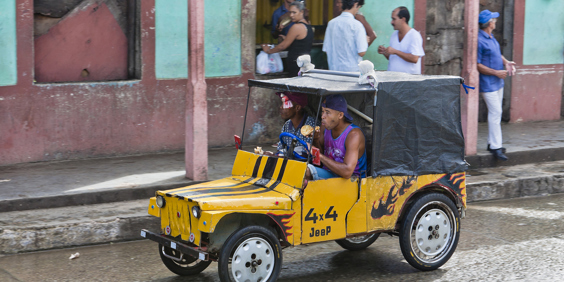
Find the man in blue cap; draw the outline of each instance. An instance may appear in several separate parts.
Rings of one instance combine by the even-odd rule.
[[[352,123],[352,118],[347,110],[347,103],[343,96],[339,95],[331,95],[326,97],[322,104],[322,124],[320,132],[316,132],[314,138],[314,145],[321,150],[320,159],[323,166],[322,168],[309,164],[306,173],[306,179],[311,180],[316,180],[337,177],[349,178],[353,175],[366,177],[366,166],[367,160],[365,146],[365,138],[360,128]]]
[[[504,79],[509,75],[512,75],[516,71],[514,67],[515,63],[504,58],[501,53],[500,46],[497,40],[493,37],[492,32],[496,28],[496,23],[499,13],[485,10],[479,14],[479,25],[480,29],[478,37],[477,67],[480,74],[480,91],[487,105],[488,111],[488,150],[492,153],[494,157],[500,160],[507,161],[508,159],[504,153],[505,149],[502,146],[502,135],[500,121],[501,123]]]

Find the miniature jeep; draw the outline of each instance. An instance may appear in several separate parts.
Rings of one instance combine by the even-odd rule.
[[[464,217],[466,205],[464,141],[460,118],[460,87],[463,81],[460,77],[415,75],[392,72],[377,72],[375,85],[358,84],[358,73],[344,73],[319,70],[312,70],[297,77],[266,80],[249,80],[249,96],[253,87],[307,94],[310,100],[318,103],[317,114],[324,96],[334,94],[342,94],[353,109],[354,124],[359,125],[365,134],[368,159],[367,177],[335,178],[313,181],[302,187],[307,164],[312,159],[296,160],[290,153],[283,157],[266,156],[246,151],[239,147],[230,177],[171,190],[159,191],[150,200],[148,213],[161,219],[161,230],[155,232],[143,229],[140,236],[158,242],[161,259],[168,269],[179,275],[194,275],[203,271],[213,261],[217,261],[220,281],[276,281],[282,268],[282,248],[300,245],[334,240],[346,250],[359,250],[367,248],[383,233],[399,236],[400,248],[407,262],[415,268],[426,271],[436,269],[446,263],[455,250],[459,239],[460,218]]]

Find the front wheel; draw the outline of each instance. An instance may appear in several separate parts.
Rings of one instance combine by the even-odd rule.
[[[356,251],[365,249],[375,242],[378,237],[379,237],[380,233],[374,233],[372,234],[366,235],[353,237],[344,239],[336,240],[337,245],[338,244],[345,249],[352,251]]]
[[[408,208],[406,217],[402,223],[399,236],[400,246],[403,255],[407,262],[414,267],[420,270],[427,271],[437,269],[449,260],[457,246],[460,231],[458,210],[452,200],[445,195],[437,193],[431,193],[423,196],[418,199]]]
[[[181,253],[176,250],[169,248],[159,244],[159,252],[161,259],[167,268],[174,273],[178,275],[183,276],[195,275],[200,273],[206,269],[211,263],[211,261],[204,261],[185,255]]]
[[[282,257],[281,246],[277,237],[267,228],[260,226],[248,226],[237,231],[230,236],[225,242],[220,252],[218,263],[218,268],[220,280],[224,282],[231,281],[276,281],[280,273],[282,262]]]

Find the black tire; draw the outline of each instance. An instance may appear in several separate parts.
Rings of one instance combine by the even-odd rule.
[[[352,251],[357,251],[362,250],[367,248],[376,241],[377,238],[379,237],[380,233],[375,233],[367,235],[354,237],[353,238],[349,238],[337,240],[335,242],[341,246],[343,248]]]
[[[170,256],[180,258],[181,253],[176,250],[169,248],[159,244],[159,252],[161,259],[166,267],[171,271],[176,274],[182,276],[186,276],[195,275],[200,273],[206,269],[211,263],[211,261],[203,261],[192,257],[187,255],[182,256],[182,261],[176,261],[164,255],[163,252]]]
[[[282,260],[281,246],[277,237],[267,228],[260,226],[249,226],[238,230],[231,235],[225,242],[220,252],[218,263],[218,269],[220,280],[224,282],[233,281],[244,281],[248,279],[252,281],[276,281],[281,270]]]
[[[452,200],[445,195],[437,193],[430,193],[422,196],[415,200],[409,207],[404,221],[402,222],[399,236],[400,246],[403,256],[410,265],[420,270],[427,271],[434,270],[438,268],[448,261],[456,249],[459,238],[460,226],[459,224],[460,220],[458,210]],[[421,221],[422,217],[427,220]]]

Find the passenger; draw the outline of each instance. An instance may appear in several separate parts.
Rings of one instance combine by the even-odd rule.
[[[280,115],[286,121],[283,126],[281,132],[287,132],[295,135],[302,140],[311,145],[312,140],[311,136],[307,137],[302,135],[301,131],[302,125],[309,125],[315,128],[316,124],[315,117],[310,116],[305,109],[308,104],[307,95],[293,92],[278,92],[277,94],[282,100],[282,104],[280,107]],[[280,143],[279,141],[276,155],[280,156],[284,156],[287,147]],[[299,142],[294,151],[303,156],[307,156],[305,149]],[[288,145],[292,142],[292,138],[288,137],[283,137],[283,139]],[[273,152],[266,152],[267,155],[273,155]]]
[[[352,123],[352,117],[348,114],[346,101],[342,95],[331,95],[326,97],[322,104],[322,134],[316,132],[313,145],[321,149],[320,160],[323,165],[322,169],[309,163],[306,173],[306,179],[311,180],[316,180],[336,177],[349,178],[353,175],[358,175],[362,177],[366,177],[366,169],[367,159],[365,147],[365,138],[360,128]]]

